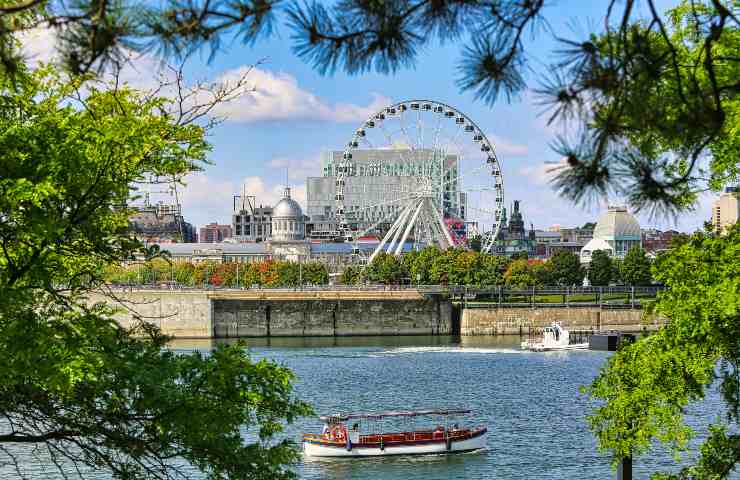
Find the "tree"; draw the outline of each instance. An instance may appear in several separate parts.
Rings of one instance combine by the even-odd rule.
[[[393,284],[400,284],[404,279],[408,277],[408,273],[404,268],[402,263],[396,255],[381,252],[374,258],[372,263],[366,267],[364,274],[368,281],[372,283]]]
[[[198,49],[210,49],[211,57],[219,52],[223,38],[251,43],[274,33],[274,24],[281,14],[292,33],[294,52],[325,75],[340,69],[352,75],[369,71],[391,73],[414,64],[417,53],[438,42],[465,42],[458,72],[458,86],[490,105],[502,99],[513,101],[528,89],[534,90],[551,113],[549,121],[562,123],[564,135],[553,147],[565,160],[553,183],[562,195],[578,202],[614,191],[621,191],[634,208],[673,212],[689,209],[696,201],[697,193],[708,186],[716,190],[740,173],[736,160],[740,145],[738,131],[740,58],[736,56],[740,19],[731,3],[723,0],[686,1],[663,15],[651,0],[643,10],[635,0],[606,2],[604,18],[594,24],[605,26],[580,38],[561,38],[538,88],[526,84],[525,73],[531,66],[524,40],[529,34],[548,32],[545,1],[415,0],[400,2],[370,2],[362,0],[338,0],[332,5],[325,2],[294,3],[283,9],[279,0],[171,0],[160,5],[148,4],[145,11],[134,1],[81,0],[76,2],[11,0],[0,8],[0,65],[6,73],[14,74],[22,63],[15,34],[34,28],[56,28],[63,65],[74,74],[104,69],[125,61],[131,48],[185,58]],[[698,161],[711,153],[707,175]],[[573,131],[582,132],[574,139],[564,134]],[[575,120],[580,128],[567,129]]]
[[[89,304],[85,296],[92,291],[107,291],[102,284],[105,268],[143,254],[149,259],[161,254],[127,236],[129,189],[158,176],[177,180],[204,165],[209,146],[204,140],[205,126],[199,122],[205,106],[188,109],[151,94],[86,82],[84,77],[68,79],[45,67],[33,73],[19,72],[12,84],[0,76],[3,107],[0,111],[0,305],[0,445],[2,462],[14,462],[13,443],[47,450],[54,464],[108,470],[118,478],[172,478],[186,462],[213,478],[288,478],[294,475],[286,468],[298,455],[292,443],[271,440],[284,424],[311,410],[294,397],[291,371],[272,362],[251,360],[242,345],[219,346],[208,355],[177,353],[165,348],[167,339],[151,324],[141,320],[133,330],[123,329],[114,319],[115,308]]]
[[[581,228],[581,229],[586,230],[592,230],[595,228],[596,224],[595,222],[586,222]]]
[[[640,247],[634,247],[629,250],[621,264],[619,270],[622,278],[625,283],[631,286],[641,286],[650,285],[652,280],[651,271],[651,264],[650,260],[646,255],[644,250]]]
[[[500,286],[504,284],[504,280],[503,276],[508,267],[509,261],[506,257],[486,254],[480,254],[473,273],[475,279],[474,284],[481,286]]]
[[[571,252],[565,251],[558,251],[548,260],[547,265],[549,272],[549,277],[552,283],[563,286],[581,285],[584,274],[580,261],[579,256]]]
[[[536,286],[540,285],[537,275],[529,261],[525,259],[521,259],[511,261],[504,275],[505,284],[512,287],[521,288]]]
[[[612,281],[614,274],[614,269],[612,260],[607,251],[597,250],[592,253],[591,261],[588,268],[588,277],[592,286],[607,286]]]
[[[670,322],[654,334],[642,338],[612,356],[591,385],[585,390],[596,402],[593,413],[588,420],[603,450],[611,452],[615,458],[640,455],[648,451],[656,440],[666,443],[677,451],[684,449],[694,432],[684,421],[684,413],[690,404],[701,400],[709,390],[719,391],[724,405],[723,415],[717,415],[708,427],[708,437],[701,446],[697,463],[683,469],[680,475],[663,475],[658,478],[727,479],[740,460],[740,435],[737,428],[740,421],[740,312],[740,226],[736,225],[724,236],[701,233],[694,234],[689,241],[657,259],[652,271],[655,278],[666,286],[650,309],[652,314],[665,316]]]
[[[355,285],[360,283],[361,277],[361,268],[350,265],[347,265],[340,276],[339,282],[343,285]]]

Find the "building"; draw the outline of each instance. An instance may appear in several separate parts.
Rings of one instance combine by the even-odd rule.
[[[576,243],[580,243],[585,246],[585,244],[593,238],[594,232],[594,228],[573,227],[575,228],[559,228],[558,232],[560,233],[561,239],[560,241],[565,242]]]
[[[537,244],[544,244],[562,242],[562,237],[560,231],[538,230],[540,229],[534,231],[535,240]]]
[[[241,195],[234,195],[233,200],[232,229],[233,239],[237,242],[260,242],[269,240],[271,233],[273,207],[261,205],[257,206],[255,197],[247,195],[246,190],[243,190]]]
[[[199,237],[200,243],[219,243],[232,237],[232,229],[231,225],[220,225],[214,222],[200,228]]]
[[[161,249],[169,252],[173,261],[188,262],[196,263],[208,261],[217,263],[228,262],[236,262],[243,263],[264,261],[272,258],[265,244],[259,243],[244,244],[230,243],[190,243],[188,244],[170,244],[162,245]]]
[[[191,243],[196,241],[195,230],[192,225],[184,220],[180,204],[166,204],[159,202],[153,205],[146,198],[144,205],[128,207],[134,212],[129,218],[129,230],[137,239],[147,243]]]
[[[299,204],[290,197],[290,188],[285,187],[283,197],[275,206],[272,213],[272,228],[271,241],[277,242],[302,241],[305,239],[305,221],[302,210]]]
[[[655,229],[643,229],[641,233],[642,237],[642,246],[647,253],[654,253],[667,250],[669,249],[674,238],[680,234],[680,232],[674,230],[662,231]]]
[[[271,237],[267,247],[273,258],[276,258],[298,262],[302,262],[310,259],[310,243],[306,240],[305,231],[305,218],[300,205],[290,197],[290,188],[286,187],[282,199],[274,206],[272,217]]]
[[[511,217],[507,222],[506,209],[502,213],[501,228],[495,242],[491,253],[502,255],[511,256],[521,253],[525,253],[529,256],[534,256],[536,252],[536,233],[533,227],[528,231],[525,228],[525,224],[523,219],[523,215],[520,210],[520,201],[514,200]]]
[[[727,187],[717,200],[712,203],[712,223],[716,232],[721,233],[725,233],[729,227],[737,223],[739,217],[740,205],[740,187],[735,186],[733,187]]]
[[[359,259],[358,253],[365,258],[369,257],[377,246],[378,241],[355,245],[348,243],[273,242],[247,243],[219,243],[215,244],[201,243],[177,244],[162,244],[161,249],[169,252],[173,261],[198,263],[202,262],[223,263],[232,262],[245,263],[266,261],[274,259],[288,260],[297,262],[316,261],[325,265],[329,273],[335,275],[340,273],[349,265],[358,263]],[[403,253],[413,249],[413,242],[408,242],[402,248]]]
[[[605,251],[614,258],[623,259],[630,249],[641,245],[641,231],[640,226],[635,217],[628,212],[625,206],[610,206],[607,212],[600,217],[594,229],[593,237],[581,250],[580,255],[581,263],[585,264],[590,263],[593,252],[599,250]]]
[[[338,170],[344,161],[344,151],[325,152],[322,159],[322,177],[307,177],[307,214],[309,218],[311,238],[330,239],[339,236],[336,220],[337,182],[343,182],[343,203],[349,228],[353,230],[363,230],[374,225],[374,229],[366,233],[381,234],[387,230],[400,213],[404,206],[403,202],[396,200],[418,190],[420,178],[429,178],[434,194],[443,199],[445,216],[464,220],[466,216],[466,197],[458,188],[458,156],[450,154],[442,156],[429,149],[398,148],[394,149],[360,149],[351,151],[352,170],[340,180],[336,178]]]

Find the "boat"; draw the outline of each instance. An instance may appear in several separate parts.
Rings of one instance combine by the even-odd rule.
[[[544,327],[540,334],[539,330],[536,334],[531,334],[527,340],[521,343],[521,349],[539,352],[548,351],[577,350],[588,349],[589,343],[571,343],[570,333],[562,327],[560,323],[556,322],[548,326]]]
[[[484,447],[487,428],[483,426],[469,427],[459,425],[454,419],[472,413],[468,410],[460,409],[444,410],[392,411],[373,413],[355,413],[326,415],[319,418],[324,424],[322,432],[317,434],[303,434],[303,454],[310,457],[369,457],[395,455],[436,454],[458,453],[475,451]],[[419,419],[436,417],[439,422],[436,427],[416,429],[415,425]],[[403,428],[385,431],[385,422],[401,424]]]

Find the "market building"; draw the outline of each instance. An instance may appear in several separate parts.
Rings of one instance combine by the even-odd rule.
[[[580,250],[580,257],[581,263],[586,264],[590,263],[593,252],[600,250],[606,251],[612,258],[623,259],[629,250],[642,244],[641,228],[635,217],[629,213],[625,206],[610,206],[607,212],[600,217],[594,229],[593,238]]]

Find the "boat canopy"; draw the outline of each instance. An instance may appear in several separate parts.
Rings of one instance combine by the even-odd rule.
[[[333,422],[346,421],[353,419],[370,419],[377,420],[389,417],[404,417],[427,416],[438,416],[461,415],[468,414],[472,411],[465,409],[432,409],[428,410],[406,411],[394,411],[374,412],[370,413],[364,412],[354,413],[326,415],[320,417],[321,421],[329,423]]]

